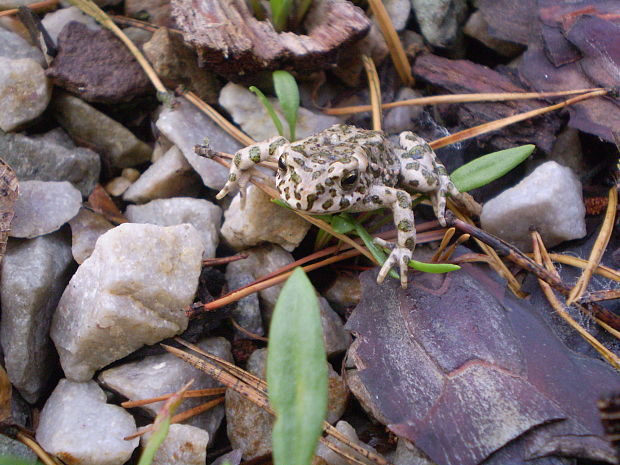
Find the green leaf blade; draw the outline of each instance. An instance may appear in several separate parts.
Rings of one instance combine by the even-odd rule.
[[[482,156],[456,169],[450,176],[452,181],[460,192],[466,192],[485,185],[504,175],[529,157],[536,147],[532,144],[512,148],[496,152]]]
[[[282,123],[274,108],[265,95],[258,88],[254,86],[250,86],[248,89],[256,95],[267,111],[273,122],[280,136],[284,137],[284,131]]]
[[[429,263],[421,262],[414,260],[410,260],[408,266],[417,270],[429,273],[438,274],[447,273],[453,271],[459,270],[462,268],[458,265],[450,264],[445,264]]]
[[[286,28],[287,22],[292,6],[292,0],[270,0],[270,6],[271,8],[273,25],[277,32],[281,32]]]
[[[289,140],[293,142],[296,138],[295,135],[298,112],[300,104],[299,88],[293,75],[286,71],[279,70],[273,72],[272,76],[276,95],[279,101],[285,118],[289,127]]]
[[[286,282],[277,301],[270,328],[267,367],[267,379],[270,404],[277,414],[273,430],[273,455],[275,465],[309,465],[313,457],[327,411],[328,381],[327,365],[320,319],[319,303],[312,285],[301,268],[297,268]]]

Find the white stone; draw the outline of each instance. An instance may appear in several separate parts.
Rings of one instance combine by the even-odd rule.
[[[384,0],[383,2],[386,10],[389,16],[396,31],[400,31],[404,29],[407,23],[411,10],[411,0]]]
[[[457,40],[461,23],[465,18],[467,11],[467,2],[464,0],[411,0],[412,5],[421,31],[426,40],[434,46],[439,47],[449,47],[454,45]]]
[[[82,208],[78,214],[69,222],[72,234],[72,254],[75,260],[78,264],[82,264],[92,253],[99,237],[114,227],[111,223],[100,214],[84,208]]]
[[[221,89],[219,102],[231,115],[236,123],[240,125],[243,130],[255,140],[262,141],[278,135],[277,131],[266,109],[257,97],[244,87],[230,82]],[[343,123],[343,119],[336,117],[313,112],[300,106],[296,127],[296,138],[301,139],[312,135],[335,124]],[[286,137],[288,135],[288,127],[277,99],[273,98],[268,98],[283,123]]]
[[[9,132],[40,116],[47,107],[51,97],[51,86],[41,65],[31,58],[11,59],[0,57],[0,109],[0,129]]]
[[[133,417],[121,407],[106,404],[106,396],[102,389],[94,382],[77,383],[62,379],[46,403],[41,413],[36,433],[37,442],[48,452],[55,455],[66,463],[77,465],[122,465],[129,459],[139,442],[138,438],[127,441],[123,438],[136,432],[136,426]]]
[[[41,22],[49,34],[51,39],[57,44],[59,35],[64,27],[70,22],[74,21],[84,24],[91,30],[96,30],[102,28],[95,21],[93,18],[85,14],[75,6],[72,6],[68,8],[61,8],[53,12],[47,13],[43,18]]]
[[[63,231],[29,240],[13,240],[9,241],[6,253],[1,262],[0,297],[2,316],[0,323],[0,339],[4,353],[5,367],[11,383],[29,403],[37,402],[53,370],[55,358],[55,352],[49,336],[49,331],[53,313],[64,289],[71,276],[73,262],[68,239]]]
[[[193,367],[173,354],[167,353],[162,355],[148,356],[140,361],[127,363],[104,371],[97,377],[101,383],[131,400],[140,400],[159,396],[176,392],[188,382],[193,379],[192,389],[203,389],[221,387],[212,377]],[[224,407],[220,405],[185,421],[190,425],[204,429],[213,438],[224,416]],[[218,336],[200,341],[197,345],[205,351],[231,362],[233,361],[230,343],[225,339]],[[187,398],[182,402],[179,412],[194,408],[211,399],[207,398]],[[162,406],[164,402],[157,402],[141,407],[147,414],[154,417]]]
[[[168,199],[157,199],[143,205],[131,205],[127,207],[125,214],[129,221],[133,223],[143,223],[156,224],[162,226],[169,226],[187,223],[193,225],[200,234],[202,238],[204,249],[204,258],[211,258],[215,256],[215,252],[219,242],[219,234],[222,212],[220,207],[206,200],[200,199],[179,197]]]
[[[33,46],[20,36],[15,33],[0,27],[0,57],[12,59],[30,58],[34,60],[43,67],[46,64],[43,55],[39,49]]]
[[[564,167],[552,160],[540,166],[518,184],[484,204],[481,215],[481,222],[483,229],[511,243],[526,252],[532,250],[530,228],[533,227],[539,231],[547,247],[551,247],[564,241],[581,238],[586,235],[585,218],[585,207],[583,201],[581,184],[570,168]]]
[[[172,424],[166,437],[158,449],[150,465],[205,465],[206,461],[206,452],[209,439],[209,433],[202,429],[193,426],[178,424]],[[151,432],[143,435],[140,441],[143,449],[151,436]]]
[[[292,211],[271,202],[270,197],[251,184],[247,190],[247,196],[244,208],[240,207],[240,194],[236,195],[232,201],[230,207],[224,212],[225,220],[221,230],[222,235],[231,246],[237,249],[242,249],[266,242],[277,244],[286,250],[291,251],[299,245],[309,229],[310,224]]]
[[[412,124],[412,120],[418,119],[424,110],[424,106],[415,105],[410,106],[403,106],[390,109],[386,114],[384,120],[384,132],[391,134],[397,134],[401,132],[411,130]],[[421,97],[420,93],[408,87],[404,87],[399,90],[395,101],[402,101]]]
[[[191,166],[187,161],[180,150],[176,146],[172,146],[166,153],[155,161],[127,190],[122,197],[126,201],[136,203],[144,203],[154,199],[174,197],[185,192],[191,191],[195,187],[197,177]]]
[[[110,196],[115,197],[119,197],[124,194],[124,192],[133,184],[130,180],[122,176],[118,176],[110,180],[105,186],[105,190]]]
[[[37,0],[0,0],[0,11],[3,10],[18,8],[23,5],[25,6],[37,2]]]
[[[166,106],[161,112],[156,124],[163,135],[181,149],[182,153],[193,168],[200,176],[207,187],[218,190],[222,188],[227,179],[228,170],[214,161],[197,155],[193,146],[203,144],[206,137],[212,150],[229,153],[234,153],[242,147],[239,143],[221,129],[208,117],[187,100],[180,98],[174,106]]]
[[[186,224],[171,227],[126,223],[107,232],[99,238],[92,254],[78,269],[64,292],[52,321],[51,336],[56,346],[65,375],[71,380],[82,381],[90,379],[96,370],[131,353],[143,345],[155,343],[184,331],[189,323],[183,308],[192,303],[198,285],[203,249],[200,235],[193,226]]]
[[[81,206],[82,198],[80,193],[70,182],[22,181],[19,187],[19,196],[14,206],[15,214],[11,226],[10,237],[31,238],[56,231],[64,224],[76,216]]]

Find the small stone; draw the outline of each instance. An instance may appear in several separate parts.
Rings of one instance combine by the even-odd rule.
[[[411,130],[412,125],[410,121],[419,119],[424,109],[422,106],[414,105],[416,106],[403,106],[390,109],[386,114],[384,120],[384,131],[390,134],[397,134],[401,132]],[[402,101],[421,97],[420,93],[408,87],[404,87],[399,90],[395,101]]]
[[[75,148],[64,131],[59,129],[51,131],[42,137],[29,137],[19,134],[0,133],[0,152],[3,158],[15,171],[20,182],[32,180],[47,181],[67,181],[73,184],[85,198],[91,193],[99,177],[101,166],[100,157],[91,150],[84,148]]]
[[[72,245],[71,249],[73,257],[78,264],[82,264],[92,253],[99,237],[114,227],[107,219],[100,214],[81,207],[78,214],[69,222],[72,234]]]
[[[47,452],[55,455],[66,463],[78,465],[122,465],[129,459],[139,442],[138,438],[127,441],[123,438],[136,432],[136,426],[133,417],[121,407],[106,404],[106,396],[102,389],[94,382],[77,383],[62,379],[47,401],[41,413],[36,433],[36,440]]]
[[[241,451],[237,449],[233,449],[232,451],[228,453],[221,456],[210,465],[226,465],[228,462],[228,465],[240,465],[242,459],[242,455]]]
[[[541,235],[546,247],[552,247],[564,241],[580,238],[586,235],[585,218],[585,207],[583,201],[581,184],[570,168],[564,167],[552,160],[540,166],[518,184],[484,204],[480,218],[482,226],[485,230],[506,240],[525,252],[531,251],[530,228],[534,227]]]
[[[109,157],[112,166],[122,168],[136,165],[149,160],[152,150],[147,144],[139,140],[127,129],[119,123],[100,112],[82,100],[65,93],[56,92],[52,101],[52,105],[55,117],[64,128],[74,139],[87,141]]]
[[[289,251],[295,249],[303,239],[309,229],[310,224],[290,210],[279,206],[270,201],[270,197],[251,184],[247,190],[247,197],[245,203],[245,207],[241,210],[240,201],[240,194],[236,195],[224,215],[225,220],[221,230],[222,235],[231,246],[239,250],[266,242],[277,244]]]
[[[5,131],[12,131],[40,116],[46,108],[51,98],[51,86],[41,65],[31,58],[12,59],[0,57],[0,109],[0,130]]]
[[[477,40],[499,54],[508,57],[514,57],[523,51],[523,47],[521,45],[499,39],[496,38],[489,34],[489,25],[484,18],[480,11],[475,11],[469,18],[463,29],[465,34]]]
[[[219,104],[230,113],[234,121],[249,135],[257,141],[263,141],[279,134],[264,106],[254,94],[242,86],[230,82],[221,89],[219,100]],[[335,124],[343,123],[342,118],[312,112],[300,106],[298,113],[296,132],[297,139],[301,139],[312,135]],[[267,98],[273,106],[281,121],[285,121],[279,102],[274,98]]]
[[[558,134],[548,158],[564,166],[570,167],[578,177],[585,175],[587,170],[583,155],[582,147],[578,129],[567,127]]]
[[[125,15],[131,17],[165,27],[172,27],[173,25],[170,16],[170,0],[127,0],[124,2],[125,10]]]
[[[101,26],[98,25],[93,18],[85,14],[78,8],[74,6],[66,8],[61,8],[55,11],[46,14],[41,21],[53,42],[57,45],[59,35],[67,24],[73,21],[81,23],[85,25],[93,31],[101,29]]]
[[[422,33],[426,40],[435,47],[448,48],[452,47],[457,43],[460,28],[460,24],[465,18],[467,11],[467,5],[465,0],[411,0],[414,11]]]
[[[200,235],[193,226],[186,224],[171,227],[126,223],[107,232],[100,237],[91,256],[80,266],[64,292],[52,321],[51,336],[56,346],[65,375],[74,381],[85,381],[91,378],[94,371],[129,354],[145,344],[152,344],[183,332],[187,327],[188,319],[183,309],[192,302],[198,286],[203,250]]]
[[[128,27],[122,30],[128,38],[140,49],[142,49],[145,43],[146,43],[152,38],[153,32],[141,28],[135,27]]]
[[[273,417],[264,410],[231,389],[227,389],[226,394],[226,412],[228,437],[233,448],[241,450],[244,459],[249,460],[255,457],[271,453],[271,438]],[[341,377],[334,370],[328,363],[328,379],[329,385],[327,421],[333,423],[343,414],[348,396],[348,392]],[[267,349],[259,349],[254,351],[248,360],[246,369],[252,374],[265,380],[265,374],[267,358]]]
[[[197,155],[194,150],[195,145],[203,144],[206,137],[212,150],[228,153],[234,153],[241,148],[241,144],[226,133],[209,118],[186,99],[177,99],[176,105],[165,107],[161,112],[156,124],[161,133],[180,149],[188,162],[200,176],[204,184],[211,189],[220,190],[224,185],[228,176],[228,170],[214,161]]]
[[[132,183],[138,180],[141,174],[140,171],[134,168],[124,168],[121,173],[121,176],[127,179]]]
[[[389,53],[389,48],[379,28],[374,21],[367,36],[360,40],[348,46],[339,54],[338,63],[331,71],[342,81],[348,86],[353,87],[359,87],[364,68],[363,59],[364,55],[370,56],[376,64],[382,63]]]
[[[200,233],[204,249],[203,258],[211,258],[215,256],[215,252],[219,242],[219,232],[222,214],[221,208],[206,200],[190,198],[156,199],[144,205],[129,205],[125,213],[129,221],[133,223],[148,223],[163,226],[169,226],[187,223],[193,225]]]
[[[136,203],[144,203],[154,199],[175,197],[181,194],[194,192],[199,185],[200,181],[196,174],[181,152],[176,146],[172,146],[162,157],[158,159],[128,188],[123,197],[125,201]]]
[[[162,355],[148,356],[140,361],[128,363],[105,370],[99,375],[98,380],[108,388],[115,391],[131,400],[140,400],[159,396],[176,392],[188,382],[193,379],[192,389],[207,389],[221,386],[214,378],[199,370],[172,354],[167,353]],[[220,405],[206,412],[188,419],[186,423],[205,430],[213,438],[224,416],[224,407]],[[201,340],[197,345],[203,350],[231,362],[233,362],[230,343],[222,337],[216,337]],[[198,406],[210,399],[203,398],[186,398],[180,407],[184,411]],[[140,407],[150,416],[155,417],[164,402],[157,402]]]
[[[170,33],[167,28],[160,28],[153,35],[149,42],[145,43],[143,48],[146,56],[153,66],[158,76],[168,85],[172,87],[182,85],[195,93],[204,101],[211,104],[217,103],[217,98],[220,85],[215,75],[198,66],[198,59],[194,50],[187,46],[179,35]]]
[[[81,22],[71,21],[63,28],[58,37],[58,52],[46,74],[53,79],[55,84],[91,102],[115,103],[128,101],[135,97],[145,95],[153,90],[152,85],[141,67],[127,48],[113,33],[106,29],[93,30]]]
[[[205,465],[207,453],[207,445],[209,441],[209,433],[202,429],[193,426],[178,424],[172,424],[169,428],[168,434],[158,449],[150,465]],[[140,442],[143,449],[153,433],[147,433],[141,437]]]
[[[39,49],[33,46],[20,36],[15,33],[0,27],[0,57],[4,57],[10,59],[17,59],[28,58],[32,59],[42,66],[46,64],[43,55]]]
[[[358,276],[350,275],[352,274],[341,273],[336,278],[323,293],[326,299],[337,308],[342,310],[355,306],[359,303],[361,296],[361,284]]]
[[[410,15],[411,9],[411,0],[384,0],[384,5],[387,12],[396,31],[400,31],[404,29],[406,25]]]
[[[126,178],[122,176],[114,178],[108,182],[105,186],[105,190],[110,196],[115,197],[119,197],[132,185],[131,181]]]
[[[237,303],[232,312],[232,317],[241,327],[250,332],[262,336],[264,332],[258,296],[255,292],[235,302]],[[230,292],[248,285],[255,281],[255,278],[248,272],[238,273],[229,270],[234,270],[234,268],[227,268],[226,279]],[[238,338],[242,339],[248,337],[241,331],[235,329],[235,333]]]
[[[399,436],[396,450],[392,456],[390,462],[394,465],[437,465],[425,455],[422,451],[409,441]]]
[[[376,450],[371,446],[360,441],[354,428],[347,421],[339,421],[336,425],[336,429],[351,441],[371,452],[376,453]],[[317,455],[322,458],[330,465],[349,465],[349,461],[340,455],[336,453],[323,444],[319,444],[317,450]],[[373,465],[375,462],[358,454],[352,449],[341,442],[329,436],[328,435],[327,440],[338,445],[339,449],[343,450],[359,460],[363,463],[370,465]]]
[[[57,230],[76,215],[80,208],[82,200],[80,192],[68,182],[22,181],[19,187],[19,196],[14,206],[15,214],[11,226],[10,236],[21,238],[32,238],[53,232]]]
[[[0,437],[0,457],[11,457],[23,460],[22,465],[37,465],[38,463],[36,454],[32,450],[32,449],[19,441],[10,438],[3,434]]]
[[[329,304],[325,298],[319,296],[319,300],[321,316],[321,322],[322,326],[326,353],[330,357],[336,354],[346,351],[351,343],[351,336],[344,328],[342,321],[338,315],[329,305]]]
[[[73,262],[68,239],[64,233],[59,232],[29,240],[11,240],[1,264],[2,270],[0,285],[0,300],[2,308],[2,316],[0,324],[0,336],[7,373],[12,384],[28,402],[35,404],[45,387],[54,367],[54,349],[48,334],[53,313],[64,289],[71,276]]]

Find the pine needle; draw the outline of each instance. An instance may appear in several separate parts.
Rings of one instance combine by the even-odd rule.
[[[51,8],[56,7],[60,0],[45,0],[39,2],[28,4],[30,5],[24,5],[28,8],[34,11],[44,11]],[[18,13],[20,9],[16,8],[15,9],[11,9],[0,11],[0,17],[6,16],[10,16]]]
[[[362,58],[367,77],[372,110],[372,115],[373,129],[379,131],[382,129],[381,92],[380,83],[374,62],[370,57],[363,55]]]

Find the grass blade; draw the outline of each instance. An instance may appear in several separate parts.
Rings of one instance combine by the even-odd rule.
[[[282,123],[274,108],[269,101],[265,95],[258,88],[254,86],[250,86],[249,90],[255,94],[256,94],[259,99],[268,112],[280,136],[284,137],[284,132]]]
[[[34,460],[30,460],[19,457],[7,455],[2,455],[0,458],[0,465],[42,465],[41,462]]]
[[[279,32],[283,31],[286,27],[289,15],[291,10],[292,4],[292,0],[270,0],[270,4],[273,24],[275,29]]]
[[[274,465],[310,465],[322,430],[327,408],[328,385],[326,356],[324,347],[319,305],[314,288],[301,268],[296,268],[284,286],[277,301],[270,328],[267,367],[267,377],[269,401],[276,414],[272,437]]]
[[[535,145],[525,145],[496,152],[482,156],[456,169],[450,176],[451,179],[460,192],[465,192],[485,185],[504,175],[529,157],[535,148]]]
[[[293,75],[286,71],[281,70],[273,72],[273,81],[276,95],[278,99],[284,115],[289,127],[289,140],[292,141],[296,140],[295,134],[299,105],[300,107],[300,99],[298,86]]]

